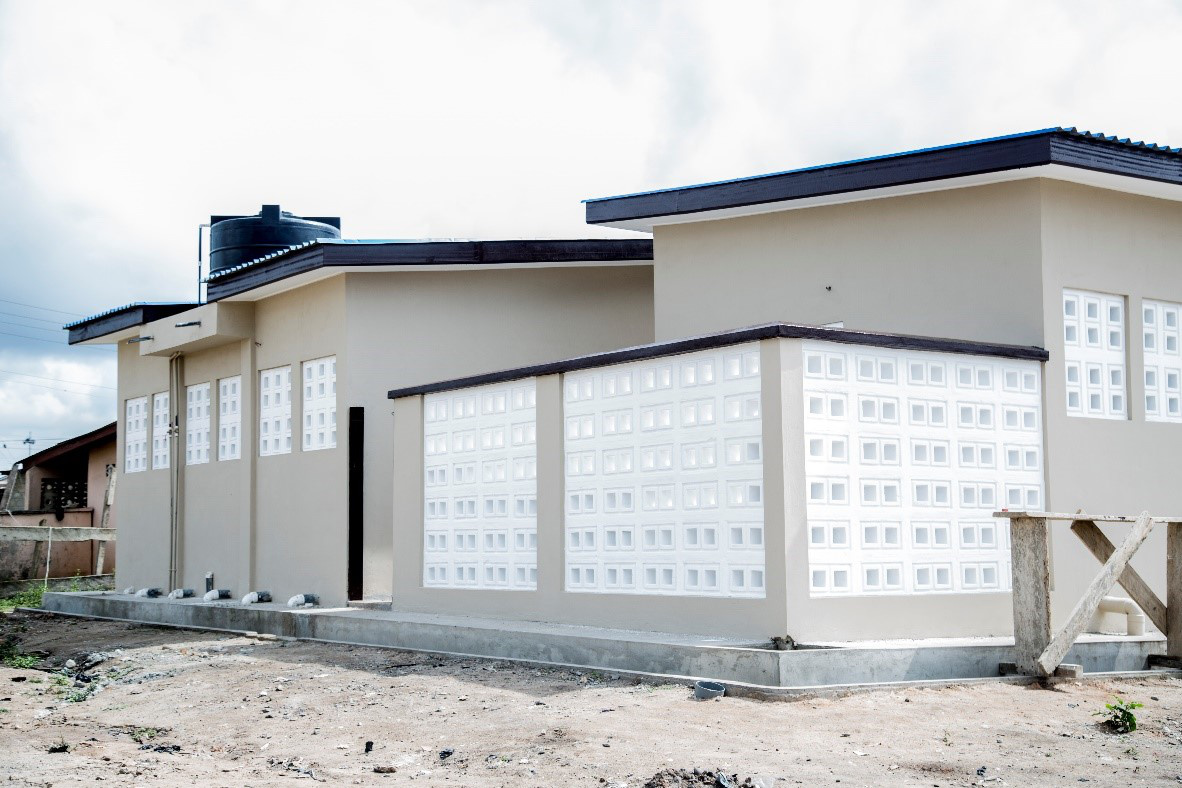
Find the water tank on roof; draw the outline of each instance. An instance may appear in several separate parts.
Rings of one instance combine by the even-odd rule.
[[[271,253],[318,238],[341,238],[339,217],[299,217],[280,209],[279,205],[263,205],[259,214],[251,216],[212,216],[210,220],[210,273],[257,259]]]

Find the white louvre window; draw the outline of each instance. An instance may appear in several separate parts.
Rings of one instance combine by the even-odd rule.
[[[125,442],[125,472],[129,473],[145,471],[147,466],[148,398],[145,396],[126,400],[126,405],[124,438]]]
[[[235,460],[241,457],[241,376],[234,376],[218,380],[218,460]]]
[[[209,461],[211,417],[210,402],[210,384],[207,382],[186,387],[186,436],[185,449],[187,465],[205,464]]]
[[[335,448],[336,444],[336,360],[334,356],[303,362],[303,450],[308,451]]]
[[[153,395],[152,457],[152,468],[157,469],[164,469],[169,467],[170,459],[170,445],[169,428],[170,424],[169,401],[169,392],[161,392]]]
[[[1146,299],[1142,306],[1142,343],[1144,356],[1145,412],[1147,421],[1182,422],[1182,304]]]
[[[285,366],[260,371],[260,405],[259,456],[267,456],[291,453],[291,366]]]
[[[1064,289],[1062,301],[1063,335],[1067,414],[1072,416],[1109,419],[1126,419],[1128,414],[1125,357],[1125,303],[1123,297],[1092,292]]]

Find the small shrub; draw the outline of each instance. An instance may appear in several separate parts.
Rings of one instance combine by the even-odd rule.
[[[91,683],[66,694],[65,701],[72,703],[78,703],[83,702],[89,698],[97,688],[97,683]]]
[[[1118,697],[1114,697],[1114,703],[1105,704],[1105,709],[1094,712],[1092,716],[1101,716],[1106,718],[1101,722],[1115,733],[1131,733],[1137,729],[1137,720],[1133,710],[1143,707],[1143,704],[1135,701],[1126,701]]]
[[[36,656],[25,654],[18,654],[4,658],[4,664],[11,668],[27,670],[36,668],[40,661]]]
[[[140,727],[134,729],[130,734],[132,739],[139,744],[143,744],[152,739],[156,738],[162,731],[156,728],[150,727]]]
[[[17,669],[35,669],[39,663],[39,659],[34,656],[21,653],[19,649],[17,640],[13,637],[9,636],[0,641],[0,662],[9,667]]]

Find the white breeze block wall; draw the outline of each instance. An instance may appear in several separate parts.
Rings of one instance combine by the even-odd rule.
[[[1000,592],[1010,590],[1008,523],[990,516],[998,508],[1041,510],[1043,465],[1039,362],[929,352],[899,351],[821,342],[804,342],[804,413],[811,596]]]
[[[537,579],[537,496],[536,387],[534,379],[427,395],[424,399],[424,582],[425,587],[535,590]]]
[[[1182,422],[1182,304],[1145,299],[1142,304],[1143,318],[1142,342],[1144,354],[1145,410],[1147,421]]]
[[[1128,417],[1126,391],[1124,297],[1065,288],[1063,292],[1063,336],[1068,416],[1124,420]]]
[[[762,441],[759,344],[750,343],[727,348],[632,362],[564,376],[566,516],[565,589],[572,592],[763,598],[765,594]]]

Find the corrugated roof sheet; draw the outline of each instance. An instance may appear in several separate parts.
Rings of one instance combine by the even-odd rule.
[[[323,238],[314,239],[278,250],[258,258],[218,270],[209,274],[204,281],[209,282],[285,255],[317,245],[340,245],[344,244],[361,245],[381,245],[392,244],[466,241],[470,239],[448,238],[401,239],[349,239]]]
[[[967,147],[984,143],[1055,133],[1061,133],[1079,137],[1105,141],[1130,147],[1177,155],[1182,155],[1182,148],[1178,148],[1140,141],[1134,142],[1130,139],[1069,127],[1056,126],[1036,130],[929,147],[816,165],[755,175],[609,196],[584,199],[583,204],[711,186],[736,183],[831,168],[896,158],[937,151]]]
[[[157,306],[173,306],[177,302],[133,302],[107,310],[63,325],[63,330],[68,330],[101,318],[128,310],[144,307]],[[199,304],[193,303],[193,307]]]

